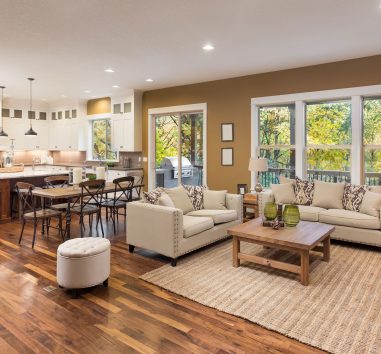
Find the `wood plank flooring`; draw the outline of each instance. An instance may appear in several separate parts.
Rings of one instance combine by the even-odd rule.
[[[31,227],[27,225],[21,247],[17,244],[20,226],[16,221],[0,226],[0,353],[154,353],[321,353],[321,351],[303,344],[244,320],[204,306],[161,289],[138,279],[139,275],[159,267],[170,261],[165,258],[137,248],[134,254],[130,254],[125,239],[125,232],[122,221],[118,226],[118,234],[114,237],[111,223],[104,229],[112,244],[111,275],[108,289],[100,286],[81,291],[79,299],[73,299],[70,293],[56,286],[56,250],[60,241],[53,228],[49,237],[38,237],[35,249],[31,249]],[[74,219],[73,235],[79,234],[78,220]],[[50,286],[56,287],[53,291],[48,292]]]

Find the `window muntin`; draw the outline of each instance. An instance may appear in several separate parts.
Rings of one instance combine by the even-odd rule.
[[[347,100],[331,102],[333,101],[306,104],[306,143],[307,177],[311,180],[315,179],[332,182],[350,181],[351,159],[351,145],[352,141],[351,126],[351,102]]]
[[[381,185],[381,98],[370,98],[368,99],[364,99],[363,104],[363,151],[364,167],[365,183],[369,185]]]
[[[117,153],[112,150],[111,139],[111,119],[100,119],[92,121],[92,159],[95,160],[105,161],[108,160],[117,160]]]
[[[267,172],[261,172],[259,175],[260,183],[265,186],[268,186],[272,183],[278,183],[280,175],[291,177],[295,177],[295,151],[294,147],[295,143],[295,104],[286,104],[286,105],[259,107],[259,155],[268,159],[268,164],[269,168]]]

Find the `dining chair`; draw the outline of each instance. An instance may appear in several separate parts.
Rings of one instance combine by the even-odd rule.
[[[44,188],[50,189],[53,188],[64,188],[68,186],[69,178],[68,176],[49,176],[44,178],[45,186]],[[65,211],[67,210],[68,204],[65,202],[54,203],[51,199],[49,203],[49,208],[56,210]]]
[[[118,178],[113,180],[114,186],[114,194],[113,198],[104,200],[101,204],[102,208],[106,208],[106,215],[109,215],[113,222],[113,226],[114,234],[116,233],[116,221],[118,221],[118,215],[125,215],[124,216],[126,222],[127,208],[127,203],[132,201],[132,190],[135,178],[132,176]],[[120,208],[124,210],[122,214],[119,213]],[[108,212],[110,209],[110,215]]]
[[[15,186],[21,207],[21,217],[22,227],[19,239],[19,243],[20,245],[23,236],[25,225],[27,221],[32,221],[34,227],[32,244],[32,248],[34,248],[37,230],[38,223],[41,219],[43,230],[45,224],[47,227],[47,233],[49,233],[50,221],[51,218],[58,218],[58,227],[52,227],[58,229],[63,241],[64,241],[64,237],[62,225],[62,214],[59,210],[45,209],[36,209],[36,200],[32,193],[35,188],[35,186],[31,184],[23,182],[17,182]]]
[[[133,176],[134,178],[134,186],[132,192],[132,197],[131,195],[132,201],[134,201],[141,200],[142,184],[143,186],[144,178],[144,171],[142,170],[138,170],[134,171],[128,171],[126,172],[126,176]]]
[[[96,214],[96,228],[100,222],[102,237],[104,237],[104,231],[102,222],[101,217],[101,207],[105,184],[105,180],[101,179],[97,179],[99,180],[94,180],[82,182],[78,185],[81,189],[81,194],[77,201],[74,204],[71,210],[74,214],[79,215],[80,219],[81,237],[83,237],[84,223],[84,217],[89,215],[90,233],[92,229],[93,219],[93,215]]]

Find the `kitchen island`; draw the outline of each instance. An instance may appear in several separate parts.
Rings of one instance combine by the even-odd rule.
[[[44,178],[48,176],[57,175],[68,175],[69,170],[65,168],[58,168],[50,167],[38,168],[26,167],[23,172],[5,173],[0,173],[0,223],[10,222],[11,216],[12,192],[15,188],[15,184],[20,181],[33,184],[33,185],[41,187],[45,185]]]

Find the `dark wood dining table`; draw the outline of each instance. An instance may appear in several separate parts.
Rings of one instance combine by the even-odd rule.
[[[74,186],[70,185],[66,187],[54,188],[38,189],[32,190],[32,194],[37,197],[44,199],[54,200],[63,199],[67,199],[66,218],[66,224],[65,237],[69,239],[71,236],[70,230],[71,220],[71,214],[70,210],[72,205],[73,200],[78,199],[82,194],[82,189],[77,185]],[[103,194],[106,194],[115,192],[115,184],[111,182],[106,182]],[[132,190],[144,187],[143,183],[138,185],[133,185],[131,188],[130,186],[131,192],[130,194],[132,198]],[[83,197],[88,195],[84,189]],[[121,191],[121,187],[117,187],[116,191]],[[124,183],[121,183],[122,188]]]

